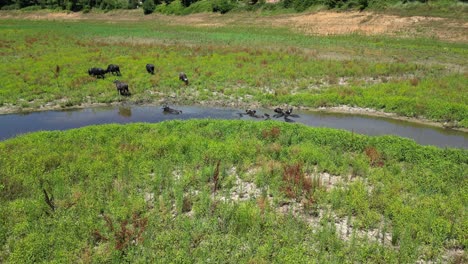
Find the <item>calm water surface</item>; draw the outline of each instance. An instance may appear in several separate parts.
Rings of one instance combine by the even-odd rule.
[[[0,115],[0,139],[3,140],[24,133],[42,130],[63,130],[97,124],[142,122],[155,123],[167,120],[180,119],[199,119],[203,118],[224,119],[263,120],[246,116],[241,117],[238,113],[244,111],[237,109],[188,106],[172,107],[184,111],[179,115],[164,114],[159,106],[115,106],[59,111],[50,111],[16,114]],[[468,133],[439,128],[403,121],[384,118],[345,114],[296,111],[298,118],[290,118],[296,122],[315,127],[326,127],[343,129],[372,136],[379,135],[396,135],[413,139],[421,145],[433,145],[441,147],[452,147],[468,149]],[[257,112],[261,114],[265,113],[274,114],[272,110],[261,109]],[[271,118],[280,122],[284,122],[283,118]]]

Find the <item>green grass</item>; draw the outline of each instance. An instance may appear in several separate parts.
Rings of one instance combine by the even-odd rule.
[[[440,261],[451,250],[466,247],[466,221],[468,154],[466,150],[418,146],[414,141],[391,136],[369,137],[332,129],[312,128],[288,123],[198,120],[194,121],[173,121],[156,124],[142,124],[94,126],[62,132],[38,132],[0,142],[0,262],[11,263],[50,262],[120,263],[124,261],[135,262],[311,263],[318,262],[412,263],[420,259]],[[244,201],[231,200],[234,191],[242,193],[242,184],[255,184],[255,190]],[[328,186],[325,172],[337,176],[338,182]],[[337,230],[335,223],[349,221],[348,231]],[[55,211],[46,202],[44,191],[51,197]],[[466,255],[451,257],[453,261],[466,261]],[[299,209],[293,213],[279,212],[286,207]],[[376,237],[383,233],[390,237],[384,240]],[[348,240],[341,238],[347,232]]]
[[[105,103],[127,101],[136,103],[155,102],[166,100],[189,104],[204,102],[234,102],[246,105],[259,102],[268,107],[281,103],[312,107],[346,104],[362,107],[369,107],[412,117],[424,117],[436,121],[457,121],[459,126],[466,127],[468,123],[466,63],[468,55],[465,43],[447,43],[426,39],[404,39],[385,37],[367,37],[356,35],[327,37],[308,36],[282,28],[272,28],[259,26],[233,25],[218,27],[197,27],[172,25],[161,20],[132,22],[124,21],[107,22],[103,21],[46,21],[2,20],[0,27],[1,60],[0,67],[0,105],[20,108],[37,108],[48,103],[66,107],[89,103]],[[93,67],[105,67],[111,63],[120,65],[123,76],[117,78],[129,83],[132,97],[121,99],[111,82],[118,77],[109,77],[104,80],[97,80],[87,75],[87,69]],[[180,71],[186,72],[192,84],[186,88],[176,78]],[[157,73],[153,76],[146,74],[144,66],[148,63],[155,63]],[[345,79],[345,85],[339,85]]]

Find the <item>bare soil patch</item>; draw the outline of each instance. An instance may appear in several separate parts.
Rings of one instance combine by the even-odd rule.
[[[394,15],[378,14],[370,12],[346,12],[342,13],[332,12],[319,12],[316,13],[296,15],[279,19],[278,23],[292,26],[295,30],[309,34],[326,35],[341,35],[352,34],[375,35],[398,35],[407,37],[411,36],[428,37],[434,37],[442,40],[462,42],[468,42],[468,22],[452,19],[436,17],[425,17],[421,16],[403,17]]]

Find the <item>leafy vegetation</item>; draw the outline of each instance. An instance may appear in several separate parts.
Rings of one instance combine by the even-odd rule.
[[[420,260],[466,262],[466,255],[451,254],[466,247],[468,151],[420,146],[410,140],[390,136],[370,137],[332,129],[311,128],[300,125],[265,121],[259,122],[198,120],[194,121],[173,121],[156,124],[140,124],[95,126],[61,132],[39,132],[0,142],[0,262],[11,263],[48,262],[187,262],[217,262],[300,263],[325,262],[410,263]]]
[[[0,92],[0,106],[17,109],[39,108],[55,106],[68,107],[86,104],[126,101],[136,103],[154,102],[164,100],[188,104],[204,102],[215,104],[220,103],[241,106],[260,103],[267,107],[283,104],[311,107],[346,105],[372,108],[411,117],[425,117],[434,121],[451,122],[460,127],[468,127],[468,81],[464,67],[468,54],[465,44],[440,42],[435,40],[419,39],[399,39],[387,37],[341,36],[308,36],[285,29],[232,25],[205,28],[175,25],[163,20],[157,21],[115,21],[111,24],[93,21],[69,22],[12,20],[4,20],[0,26],[2,55],[0,66],[0,80],[3,86]],[[106,68],[110,63],[119,64],[123,77],[109,75],[106,79],[95,79],[87,74],[88,69],[94,67]],[[132,97],[124,98],[119,96],[112,81],[117,78],[129,84]],[[184,86],[177,78],[179,71],[187,72],[190,80],[190,86]],[[148,75],[144,67],[148,62],[156,65],[156,75]]]
[[[151,0],[145,0],[143,3],[142,7],[144,11],[144,14],[149,14],[154,12],[156,6],[155,5],[153,1]]]
[[[30,11],[42,9],[54,9],[74,11],[83,11],[88,12],[92,9],[104,10],[127,9],[138,9],[143,2],[143,10],[145,14],[153,13],[154,9],[149,12],[147,7],[157,5],[157,12],[176,14],[176,15],[204,12],[215,12],[226,13],[233,10],[240,11],[256,11],[263,10],[267,12],[274,10],[277,12],[302,12],[311,9],[316,9],[361,10],[367,9],[414,14],[435,14],[445,16],[461,16],[466,15],[466,1],[462,0],[347,0],[282,0],[270,3],[264,0],[166,0],[149,0],[145,1],[129,0],[99,0],[95,1],[81,0],[64,1],[18,0],[1,0],[0,5],[1,10],[8,10],[21,9],[26,11]]]

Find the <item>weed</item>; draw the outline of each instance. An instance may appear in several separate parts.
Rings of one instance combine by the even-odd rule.
[[[273,127],[270,129],[262,130],[262,137],[265,139],[277,139],[280,135],[281,131],[279,127]]]
[[[129,225],[129,220],[122,220],[116,229],[114,225],[112,220],[110,216],[106,214],[102,214],[108,230],[109,236],[105,236],[99,230],[95,230],[91,233],[96,243],[110,241],[111,237],[114,244],[115,249],[120,252],[123,256],[131,245],[137,245],[143,243],[143,234],[148,224],[148,218],[143,218],[137,213],[133,213],[132,216],[131,222]]]
[[[384,165],[384,161],[382,156],[375,147],[369,146],[364,151],[369,160],[371,166],[376,167],[381,167]]]

